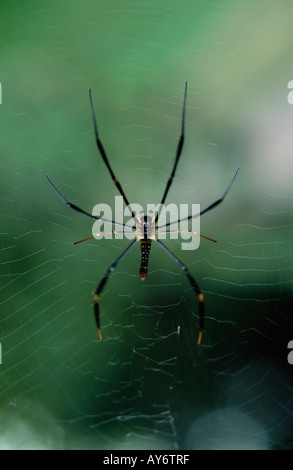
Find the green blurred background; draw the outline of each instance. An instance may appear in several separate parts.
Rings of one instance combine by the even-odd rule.
[[[0,371],[0,448],[145,449],[196,449],[229,448],[258,449],[293,448],[292,365],[287,364],[288,342],[293,339],[292,317],[293,239],[292,202],[293,106],[288,103],[288,82],[293,79],[292,1],[231,1],[211,2],[196,0],[121,1],[54,1],[46,2],[1,1],[0,81],[3,89],[0,110],[1,204],[1,281],[0,340],[2,348]],[[103,344],[98,341],[92,306],[92,294],[108,267],[127,246],[127,240],[94,240],[74,247],[74,242],[91,234],[92,221],[66,207],[41,174],[44,169],[65,197],[90,212],[95,204],[103,202],[113,206],[116,190],[95,145],[88,95],[91,87],[101,137],[113,168],[130,201],[143,204],[159,202],[172,167],[179,135],[185,80],[188,84],[186,119],[186,138],[181,161],[166,203],[200,203],[202,209],[221,196],[239,166],[241,171],[224,203],[201,218],[201,232],[218,240],[216,245],[203,240],[197,251],[181,251],[180,241],[170,240],[165,243],[187,266],[205,294],[206,322],[201,348],[197,347],[197,302],[184,274],[159,246],[152,246],[149,278],[143,285],[138,277],[140,249],[136,245],[115,271],[101,298]]]

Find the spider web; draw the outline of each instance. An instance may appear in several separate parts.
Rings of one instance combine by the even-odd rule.
[[[292,205],[292,129],[293,109],[287,100],[287,85],[292,78],[291,56],[292,44],[292,5],[286,1],[237,2],[230,0],[220,2],[165,0],[154,1],[101,1],[91,2],[21,2],[1,5],[2,28],[0,81],[2,85],[1,124],[1,303],[0,336],[1,347],[0,384],[1,448],[168,449],[206,449],[223,448],[260,449],[292,448],[292,366],[288,362],[288,342],[293,339],[292,316],[293,240]],[[205,295],[206,323],[201,347],[196,344],[198,331],[197,302],[188,280],[168,255],[153,242],[148,279],[143,284],[138,277],[140,254],[138,243],[116,269],[101,296],[100,307],[104,342],[99,343],[93,314],[92,295],[109,266],[127,246],[128,240],[93,240],[74,247],[73,243],[91,234],[92,221],[66,207],[41,175],[44,169],[67,199],[90,212],[98,201],[112,205],[117,192],[95,146],[87,89],[92,88],[100,135],[113,168],[131,203],[159,203],[172,167],[179,135],[185,80],[188,84],[185,143],[178,169],[166,203],[200,203],[202,209],[221,196],[239,166],[241,171],[224,203],[201,218],[201,232],[217,240],[217,245],[202,239],[198,251],[181,251],[179,241],[166,239],[166,244],[187,266]]]

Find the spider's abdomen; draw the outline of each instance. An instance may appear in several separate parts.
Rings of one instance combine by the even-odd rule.
[[[149,257],[151,246],[152,241],[149,239],[141,239],[141,264],[139,274],[139,276],[141,280],[145,280],[147,278],[148,270],[148,265]]]

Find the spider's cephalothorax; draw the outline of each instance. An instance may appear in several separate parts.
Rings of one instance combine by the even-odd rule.
[[[145,280],[147,278],[148,270],[148,264],[151,247],[152,240],[156,240],[155,233],[155,216],[151,216],[139,214],[138,217],[137,229],[138,233],[136,240],[141,242],[141,263],[139,272],[139,276],[141,280]]]
[[[204,321],[204,312],[203,295],[196,281],[182,262],[156,237],[155,233],[160,233],[160,229],[164,229],[164,233],[171,233],[170,225],[180,223],[180,220],[169,222],[162,226],[158,226],[159,211],[156,217],[152,216],[134,215],[133,211],[131,211],[137,225],[136,232],[137,236],[115,261],[111,265],[100,282],[94,294],[94,312],[100,340],[102,341],[102,336],[100,326],[99,303],[99,297],[107,282],[111,274],[119,263],[139,240],[141,243],[141,264],[139,274],[141,280],[145,280],[147,276],[148,263],[151,246],[152,241],[156,241],[177,264],[182,270],[189,282],[198,300],[199,333],[198,338],[198,345],[201,341]],[[113,181],[124,200],[126,206],[130,205],[120,183],[114,174],[99,136],[91,94],[91,90],[89,90],[90,102],[95,135],[97,146],[103,160],[110,174]],[[178,163],[181,155],[184,141],[185,107],[186,105],[187,83],[185,83],[185,88],[181,127],[181,133],[171,174],[167,182],[160,206],[161,208],[164,203],[173,181]],[[95,220],[101,220],[105,222],[110,222],[100,217],[95,216],[76,205],[66,200],[44,172],[44,174],[49,183],[65,204],[76,211],[85,215]],[[198,214],[188,216],[185,220],[189,220],[195,217],[200,216],[218,206],[224,199],[231,187],[238,173],[238,169],[229,185],[222,196]],[[129,229],[126,225],[112,221],[113,226],[118,224],[124,228]],[[215,240],[195,232],[189,231],[191,234],[200,235],[213,241]],[[80,241],[89,240],[92,236]],[[113,229],[112,233],[117,232]]]

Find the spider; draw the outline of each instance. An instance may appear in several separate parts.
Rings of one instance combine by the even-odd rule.
[[[152,216],[148,216],[141,214],[136,216],[132,211],[132,215],[137,223],[137,230],[132,233],[137,233],[137,236],[111,265],[106,272],[95,291],[94,296],[94,312],[100,341],[103,340],[101,331],[100,322],[99,302],[100,296],[110,276],[117,266],[138,241],[140,241],[141,251],[141,261],[139,273],[140,280],[144,280],[147,278],[149,257],[152,243],[153,240],[160,245],[182,270],[186,276],[198,299],[199,312],[198,316],[199,320],[199,330],[197,344],[201,344],[204,322],[204,296],[199,287],[198,284],[185,265],[156,237],[156,233],[160,233],[159,229],[166,228],[174,223],[178,223],[184,220],[189,220],[195,217],[200,216],[218,206],[225,198],[236,178],[239,170],[239,167],[227,188],[221,197],[199,213],[195,215],[191,215],[183,219],[168,223],[163,226],[158,226],[158,220],[161,209],[165,201],[173,181],[181,154],[184,142],[185,113],[187,90],[187,81],[185,87],[181,125],[181,133],[177,147],[174,165],[170,176],[167,182],[163,196],[157,214]],[[93,123],[96,143],[101,156],[114,182],[126,205],[130,208],[131,207],[120,183],[114,174],[99,136],[91,91],[89,89],[89,97]],[[48,182],[57,194],[65,204],[74,210],[81,213],[94,220],[99,220],[116,224],[116,222],[112,221],[93,215],[67,200],[55,186],[44,171],[43,173]],[[212,238],[207,237],[201,234],[187,230],[190,233],[196,234],[215,242]],[[92,236],[74,243],[76,244],[94,237]],[[167,230],[163,233],[171,233],[173,230]],[[126,228],[126,224],[118,224]],[[114,229],[111,233],[115,233]]]

